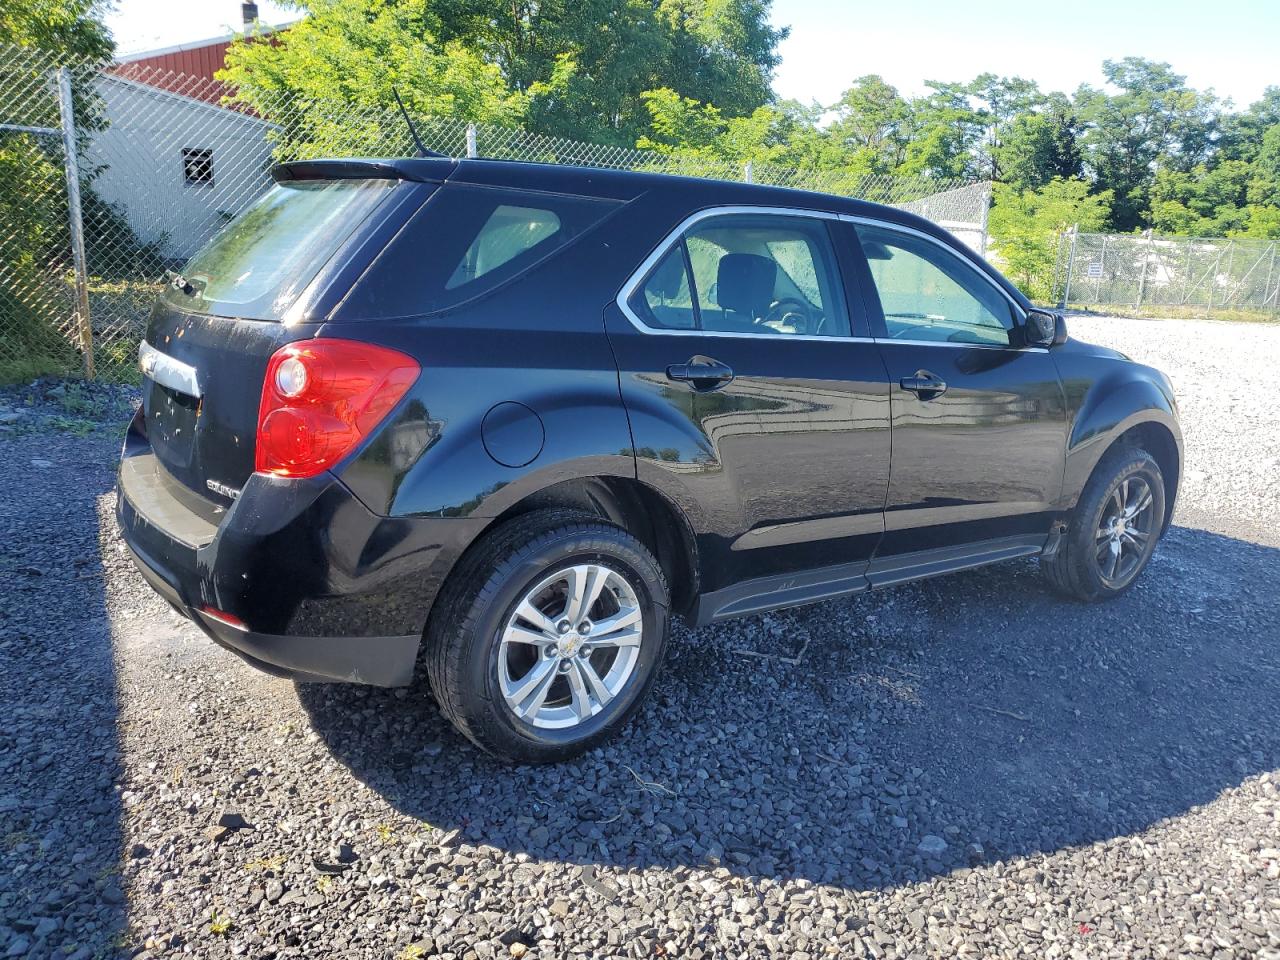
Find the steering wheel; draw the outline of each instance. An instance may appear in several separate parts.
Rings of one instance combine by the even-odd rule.
[[[809,334],[813,332],[810,328],[814,318],[811,305],[798,297],[784,297],[772,303],[759,323],[764,324],[777,324],[792,327],[798,334]]]

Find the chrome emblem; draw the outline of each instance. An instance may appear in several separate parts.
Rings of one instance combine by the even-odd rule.
[[[206,479],[206,487],[213,492],[232,500],[236,500],[242,491],[231,486],[212,479]]]

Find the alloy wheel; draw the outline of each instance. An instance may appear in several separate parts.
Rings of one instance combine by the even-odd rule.
[[[1154,496],[1149,482],[1141,476],[1131,475],[1120,481],[1105,501],[1095,536],[1096,560],[1100,577],[1107,586],[1114,589],[1122,588],[1135,577],[1154,547],[1157,520],[1154,509]]]
[[[517,604],[502,633],[498,655],[499,686],[507,706],[518,719],[535,727],[560,730],[577,726],[604,710],[621,692],[634,675],[643,633],[643,613],[634,588],[621,573],[601,563],[585,563],[563,568],[535,584]]]

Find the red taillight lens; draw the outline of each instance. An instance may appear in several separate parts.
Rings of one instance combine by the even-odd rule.
[[[267,366],[258,421],[255,467],[258,471],[286,477],[309,477],[326,470],[355,448],[392,409],[418,377],[421,368],[413,358],[384,347],[353,341],[325,338],[290,343],[273,354]]]

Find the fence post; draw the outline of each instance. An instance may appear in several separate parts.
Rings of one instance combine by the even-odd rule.
[[[983,197],[980,230],[980,253],[985,260],[987,256],[989,223],[989,214],[992,201],[993,182],[987,181],[982,192]]]
[[[1063,295],[1059,308],[1065,310],[1069,302],[1078,235],[1078,224],[1074,224],[1071,230],[1071,240],[1069,248]]]
[[[1050,294],[1051,300],[1058,292],[1058,285],[1059,277],[1062,265],[1063,242],[1065,238],[1065,232],[1059,232],[1056,239],[1054,267],[1051,283]]]
[[[1192,253],[1194,238],[1189,237],[1187,241],[1187,249],[1185,261],[1183,292],[1180,298],[1180,305],[1185,306],[1189,296],[1191,276]]]
[[[466,154],[467,158],[474,158],[478,157],[477,137],[477,129],[475,123],[468,123],[466,130]]]
[[[89,305],[87,267],[84,238],[75,124],[70,73],[64,65],[57,70],[58,92],[64,152],[64,165],[67,184],[68,212],[72,251],[76,280],[76,294],[77,302],[76,319],[81,345],[85,378],[91,380],[95,377],[94,347]]]
[[[1232,272],[1234,268],[1234,239],[1229,239],[1227,247],[1227,258],[1226,275],[1227,279],[1225,295],[1219,306],[1226,307],[1234,298]]]
[[[1096,280],[1095,285],[1094,298],[1095,304],[1101,302],[1101,285],[1105,277],[1106,257],[1109,235],[1103,235],[1103,239],[1098,261],[1101,269],[1099,276]],[[1111,299],[1110,294],[1108,299]]]
[[[1264,294],[1262,306],[1265,308],[1268,301],[1272,299],[1271,286],[1272,278],[1275,271],[1276,257],[1276,248],[1280,243],[1273,241],[1270,247],[1270,257],[1266,282],[1264,286]],[[1280,284],[1278,282],[1276,292],[1277,294],[1275,307],[1280,313]]]
[[[743,175],[743,179],[745,183],[753,183],[753,162],[749,160],[744,164]]]
[[[1148,242],[1143,257],[1135,307],[1140,308],[1143,303],[1148,267],[1148,262],[1153,251],[1153,232],[1149,229],[1143,232]]]
[[[1211,312],[1213,308],[1213,296],[1221,266],[1223,254],[1221,249],[1219,248],[1212,275],[1208,285],[1207,306],[1207,310]]]

